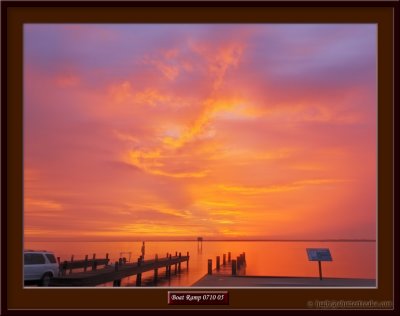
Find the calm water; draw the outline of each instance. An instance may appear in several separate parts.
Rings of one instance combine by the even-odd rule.
[[[188,250],[190,255],[189,270],[186,269],[186,262],[182,266],[182,274],[172,276],[170,280],[162,278],[156,286],[190,286],[207,273],[207,260],[212,259],[214,268],[216,258],[219,254],[222,263],[222,255],[231,251],[232,259],[245,251],[247,264],[246,275],[293,276],[318,276],[318,262],[309,262],[305,248],[330,248],[333,262],[322,262],[323,275],[327,277],[376,278],[376,242],[279,242],[265,241],[251,242],[247,241],[225,242],[202,242],[202,248],[198,247],[197,241],[187,242],[146,242],[145,259],[154,258],[155,254],[165,258],[166,253],[181,252],[184,256]],[[95,252],[97,258],[104,258],[108,252],[112,263],[118,259],[121,253],[126,252],[121,256],[129,259],[129,252],[131,252],[131,261],[136,261],[140,254],[142,242],[25,242],[25,249],[43,249],[54,252],[62,260],[70,260],[72,254],[75,260],[84,259],[86,253],[90,258]],[[152,286],[152,272],[143,274],[142,281],[143,286]],[[122,286],[135,286],[136,276],[122,280]],[[159,273],[160,277],[164,277],[165,269],[160,269]],[[106,284],[102,286],[109,286],[112,284]]]

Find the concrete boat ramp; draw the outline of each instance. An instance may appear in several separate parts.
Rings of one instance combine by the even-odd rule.
[[[196,287],[224,287],[222,288],[231,287],[347,287],[376,287],[376,280],[374,279],[338,278],[323,278],[321,281],[319,278],[309,277],[285,277],[263,276],[236,276],[220,274],[215,274],[211,275],[206,275],[191,286]]]

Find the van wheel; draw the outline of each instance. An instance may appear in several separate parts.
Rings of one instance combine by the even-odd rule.
[[[45,274],[44,274],[41,280],[41,284],[39,285],[44,286],[49,286],[50,282],[52,278],[52,274],[51,273],[47,273]]]

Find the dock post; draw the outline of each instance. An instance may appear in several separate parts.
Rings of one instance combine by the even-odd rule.
[[[220,270],[220,256],[217,256],[216,259],[216,269],[219,270]]]
[[[69,274],[73,273],[72,272],[72,264],[74,260],[74,255],[72,255],[71,258],[71,262]]]
[[[237,265],[236,260],[232,260],[232,275],[236,275]]]
[[[67,266],[68,262],[66,260],[63,262],[62,271],[62,275],[65,276],[66,274]]]
[[[228,252],[228,262],[231,262],[231,252]]]
[[[175,257],[179,256],[178,255],[178,252],[176,250]]]
[[[154,270],[154,283],[157,283],[158,277],[158,256],[156,253],[155,258],[155,264],[156,268]]]
[[[120,287],[121,283],[121,281],[119,278],[118,280],[114,280],[113,283],[113,287]]]
[[[96,270],[97,268],[96,255],[94,252],[93,256],[92,267],[92,271]]]
[[[109,253],[106,253],[106,261],[107,259],[106,266],[107,266],[109,262]]]
[[[178,272],[181,272],[181,261],[180,261],[179,260],[178,267]],[[181,256],[181,252],[179,252],[179,259],[181,260]]]
[[[88,255],[85,255],[84,271],[85,273],[87,271],[88,261]]]
[[[212,275],[212,259],[208,259],[208,274],[211,275]]]
[[[226,254],[223,254],[223,264],[225,267],[226,263]]]
[[[189,251],[187,251],[187,262],[186,260],[187,266],[187,270],[189,267]]]
[[[238,255],[236,259],[236,264],[237,270],[240,270],[241,266],[240,258]]]
[[[121,279],[115,279],[113,282],[113,286],[115,287],[119,287],[121,284]],[[115,271],[116,273],[119,269],[119,265],[117,261],[115,263]]]
[[[171,268],[172,254],[169,254],[169,258],[168,259],[169,261],[168,268],[169,266],[168,271],[168,278],[172,277],[171,276]]]
[[[322,272],[321,261],[318,261],[319,269],[319,275],[321,281],[322,279]]]
[[[165,276],[168,277],[169,269],[168,262],[166,265]],[[167,262],[169,259],[169,255],[167,252],[166,256]]]
[[[136,286],[141,286],[141,278],[142,274],[141,273],[137,273],[136,284]],[[137,264],[138,268],[141,266],[141,258],[142,258],[141,256],[138,260]]]

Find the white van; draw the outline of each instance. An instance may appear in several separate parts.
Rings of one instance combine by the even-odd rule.
[[[24,253],[24,283],[37,283],[43,286],[48,286],[52,278],[58,275],[59,265],[53,253],[47,251],[43,251],[26,250]]]

